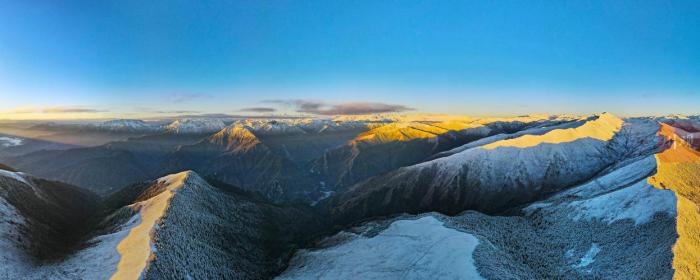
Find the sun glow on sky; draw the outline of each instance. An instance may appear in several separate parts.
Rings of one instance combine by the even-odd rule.
[[[255,1],[216,2],[204,4],[181,1],[127,1],[85,1],[59,2],[2,1],[0,9],[0,119],[142,118],[189,114],[316,114],[320,112],[347,112],[348,104],[371,103],[374,108],[411,108],[410,112],[426,112],[475,115],[517,115],[533,113],[590,113],[606,111],[621,115],[697,114],[700,107],[700,39],[700,1],[648,2],[603,1],[526,3],[519,1],[400,1],[331,2],[327,1],[279,1],[267,3]],[[319,107],[308,109],[309,100],[324,102]],[[287,100],[276,104],[264,101]],[[79,109],[60,111],[50,108]]]

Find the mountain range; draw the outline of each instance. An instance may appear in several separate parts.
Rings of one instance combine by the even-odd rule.
[[[33,124],[0,130],[12,145],[0,145],[0,278],[6,279],[427,279],[694,279],[699,278],[700,184],[700,118],[691,116],[621,118],[608,112],[588,116],[546,115],[480,118],[438,115],[383,115],[325,118],[271,118],[243,119],[197,118],[161,121],[121,120],[74,124]],[[102,139],[61,141],[82,136]]]

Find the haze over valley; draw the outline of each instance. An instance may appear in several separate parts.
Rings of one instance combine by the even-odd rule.
[[[332,1],[176,1],[172,0],[40,1],[0,1],[0,279],[54,280],[373,279],[504,279],[700,279],[700,16],[700,1],[453,1],[417,0]]]

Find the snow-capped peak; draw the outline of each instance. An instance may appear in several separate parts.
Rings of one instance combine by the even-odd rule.
[[[148,131],[157,129],[157,126],[148,123],[142,120],[130,119],[120,119],[116,120],[111,120],[99,123],[94,125],[99,129],[111,131]]]
[[[249,127],[239,123],[235,123],[221,130],[208,139],[209,141],[218,145],[226,146],[226,149],[232,151],[244,151],[252,148],[261,143],[257,137],[251,132]]]
[[[218,131],[222,129],[226,126],[224,122],[220,119],[214,118],[213,119],[207,118],[192,118],[190,119],[182,119],[176,120],[170,124],[166,126],[166,130],[170,132],[178,134],[197,133],[207,133],[214,132]]]

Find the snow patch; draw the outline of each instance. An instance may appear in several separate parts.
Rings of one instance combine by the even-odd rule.
[[[5,147],[9,147],[22,145],[23,141],[23,139],[11,137],[0,137],[0,146]]]
[[[366,237],[352,234],[349,240],[335,246],[316,250],[302,250],[297,252],[288,269],[276,279],[482,279],[475,266],[472,254],[479,242],[473,235],[445,227],[443,223],[431,215],[415,220],[399,220],[394,222],[386,229],[373,237]]]
[[[590,248],[586,253],[580,260],[578,264],[572,265],[573,268],[577,268],[578,269],[586,267],[592,264],[595,260],[596,255],[601,251],[601,250],[596,243],[593,243]]]
[[[316,200],[312,202],[311,202],[310,206],[315,206],[322,201],[328,198],[336,192],[332,191],[321,191],[322,194],[321,197]]]
[[[1,169],[0,170],[0,177],[3,177],[12,179],[23,183],[30,186],[32,185],[24,176],[23,178],[23,173],[19,172],[13,172]]]
[[[555,198],[559,198],[568,196],[581,197],[590,197],[614,190],[627,185],[630,185],[650,175],[656,168],[656,160],[654,155],[651,155],[620,168],[619,168],[612,172],[578,187],[565,191],[555,196]]]
[[[671,216],[675,216],[676,206],[676,198],[672,191],[664,190],[659,190],[648,184],[645,179],[629,187],[625,188],[586,200],[573,202],[568,204],[575,209],[574,220],[599,218],[606,222],[611,223],[619,220],[630,219],[634,221],[636,225],[643,224],[649,221],[657,212],[666,213]]]

